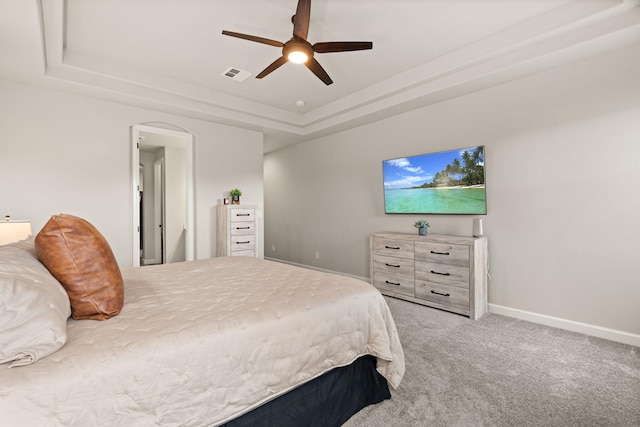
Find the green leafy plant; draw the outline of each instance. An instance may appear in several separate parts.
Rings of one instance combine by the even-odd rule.
[[[414,223],[414,226],[417,228],[425,228],[430,227],[429,223],[426,221],[422,219],[420,219]]]
[[[235,188],[231,190],[230,193],[231,196],[238,196],[238,197],[242,195],[242,191],[237,188]]]

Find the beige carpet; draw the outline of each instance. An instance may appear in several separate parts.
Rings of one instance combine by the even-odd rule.
[[[578,334],[489,313],[477,321],[446,312],[387,297],[404,347],[407,369],[403,382],[397,390],[392,390],[392,399],[362,410],[346,423],[345,427],[439,426],[640,426],[640,348]]]

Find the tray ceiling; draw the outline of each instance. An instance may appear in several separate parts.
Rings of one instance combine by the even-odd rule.
[[[253,77],[281,54],[279,48],[220,35],[223,29],[284,41],[290,39],[297,0],[192,0],[170,1],[144,0],[0,0],[0,76],[134,105],[265,132],[265,151],[327,134],[457,96],[640,41],[640,8],[637,0],[377,0],[358,1],[320,0],[312,1],[309,41],[360,40],[373,41],[373,50],[315,55],[335,83],[327,87],[305,67],[288,63],[260,81]],[[252,74],[240,83],[222,75],[230,66]]]

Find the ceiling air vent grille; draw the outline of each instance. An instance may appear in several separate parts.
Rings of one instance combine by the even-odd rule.
[[[222,73],[222,75],[231,79],[235,81],[241,82],[251,75],[252,74],[248,72],[234,67],[230,67]]]

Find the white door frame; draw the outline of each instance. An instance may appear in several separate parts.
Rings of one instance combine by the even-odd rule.
[[[132,202],[131,213],[132,266],[136,267],[140,266],[140,243],[139,238],[140,228],[140,224],[138,196],[140,182],[139,181],[139,142],[140,132],[154,133],[164,135],[179,137],[184,142],[186,163],[185,167],[186,171],[186,232],[185,253],[187,262],[195,259],[195,222],[193,150],[193,135],[187,132],[183,132],[171,130],[145,125],[134,125],[131,129],[131,202]]]

